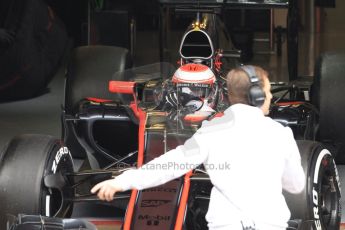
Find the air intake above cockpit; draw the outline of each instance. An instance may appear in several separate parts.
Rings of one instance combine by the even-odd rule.
[[[185,33],[182,39],[181,45],[180,48],[180,52],[181,58],[186,59],[208,59],[212,58],[214,54],[214,50],[211,38],[210,37],[204,30],[198,29],[191,29]]]

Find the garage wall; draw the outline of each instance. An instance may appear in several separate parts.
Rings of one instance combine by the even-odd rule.
[[[321,32],[322,36],[319,36],[319,47],[320,51],[345,52],[345,45],[343,41],[345,40],[345,21],[344,17],[345,7],[345,0],[337,0],[335,8],[321,8]]]
[[[334,8],[325,8],[323,9],[322,20],[322,28],[325,33],[345,32],[345,21],[344,17],[345,7],[345,1],[343,0],[339,0],[337,1],[336,2],[336,7]]]

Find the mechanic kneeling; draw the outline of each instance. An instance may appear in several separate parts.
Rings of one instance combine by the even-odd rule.
[[[182,145],[149,162],[140,168],[133,170],[129,170],[114,179],[104,181],[94,186],[90,192],[96,193],[101,200],[111,201],[115,193],[131,189],[145,189],[163,184],[186,173],[192,168],[188,167],[151,167],[155,165],[192,165],[196,168],[200,163],[204,165],[213,185],[209,207],[206,217],[209,229],[223,230],[228,229],[259,229],[263,230],[286,229],[287,222],[290,218],[290,213],[282,192],[282,188],[294,194],[301,192],[305,185],[305,176],[301,164],[300,154],[290,128],[282,126],[267,116],[272,96],[267,72],[258,66],[243,66],[228,72],[227,79],[230,107],[226,109],[223,116],[209,121],[204,121],[200,129]]]

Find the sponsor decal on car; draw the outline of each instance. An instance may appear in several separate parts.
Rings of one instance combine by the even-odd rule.
[[[320,201],[320,195],[318,191],[320,186],[321,181],[319,181],[320,172],[319,174],[320,168],[322,171],[322,168],[330,167],[333,162],[333,168],[335,173],[334,177],[328,179],[331,180],[330,186],[331,192],[337,192],[337,189],[340,189],[340,185],[338,171],[335,163],[330,152],[326,149],[323,149],[318,156],[317,160],[316,161],[314,174],[313,181],[312,193],[313,209],[313,215],[315,227],[316,230],[322,230],[322,226],[320,218],[320,214],[321,212],[319,203]],[[323,202],[322,199],[321,202]]]
[[[143,190],[143,192],[163,192],[172,193],[176,193],[177,191],[177,189],[175,188],[162,188],[158,187],[156,188],[151,188]]]
[[[170,202],[170,200],[142,200],[141,205],[141,207],[158,207],[162,205],[166,204]]]
[[[318,193],[315,189],[316,186],[317,188],[317,184],[314,184],[312,193],[313,201],[313,206],[314,204],[313,210],[314,220],[315,226],[317,230],[322,230],[320,219],[319,213],[318,202]]]
[[[322,161],[326,155],[330,155],[329,151],[327,149],[323,149],[318,156],[317,160],[316,161],[314,174],[313,183],[312,193],[313,209],[313,213],[315,228],[318,230],[322,230],[322,229],[319,212],[319,204],[318,206],[319,198],[319,194],[317,190],[319,181],[319,171],[321,167],[322,163]]]
[[[144,221],[142,220],[146,220],[146,225],[156,225],[156,226],[160,224],[161,221],[169,221],[171,217],[169,216],[152,215],[140,215],[139,214],[138,219]]]
[[[60,161],[63,157],[64,156],[69,154],[69,151],[67,147],[61,147],[57,152],[54,159],[51,169],[51,171],[55,174]]]

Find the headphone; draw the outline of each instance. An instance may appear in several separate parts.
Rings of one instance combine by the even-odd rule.
[[[250,105],[257,107],[261,107],[264,103],[266,97],[265,93],[259,84],[259,80],[257,76],[256,75],[255,69],[253,66],[249,65],[244,65],[246,66],[240,66],[240,67],[246,74],[249,77],[250,83],[251,84],[248,91],[248,101]]]

